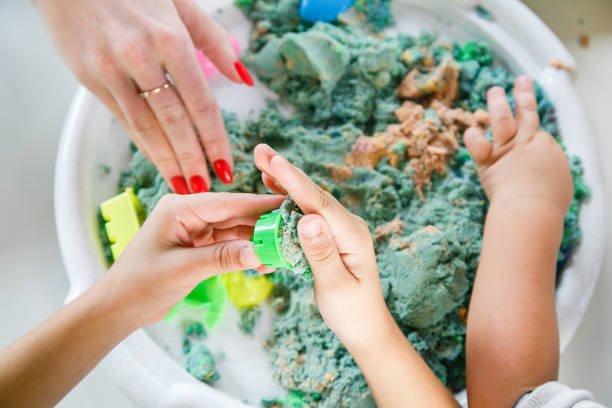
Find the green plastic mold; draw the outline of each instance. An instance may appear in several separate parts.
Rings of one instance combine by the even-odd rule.
[[[292,269],[292,265],[285,259],[282,253],[280,234],[279,232],[282,219],[281,211],[277,210],[270,213],[262,215],[256,223],[254,230],[254,234],[251,240],[255,245],[255,251],[260,261],[269,268],[281,268]]]

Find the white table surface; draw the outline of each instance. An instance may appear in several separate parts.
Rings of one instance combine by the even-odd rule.
[[[0,137],[0,187],[0,212],[3,216],[0,252],[0,347],[4,346],[29,330],[61,306],[68,289],[55,234],[52,191],[55,154],[63,121],[77,83],[53,48],[45,29],[29,2],[22,0],[0,0]],[[612,110],[612,0],[525,0],[526,4],[542,17],[565,43],[576,58],[578,65],[575,80],[579,95],[595,132],[607,193],[612,191],[612,131],[608,125]],[[588,388],[604,404],[612,407],[612,390],[609,380],[612,374],[612,300],[612,278],[608,272],[612,264],[612,242],[611,238],[599,282],[581,328],[562,357],[561,380],[575,387]],[[65,408],[88,407],[134,407],[132,403],[116,389],[111,380],[95,369],[58,405]],[[591,37],[591,46],[586,49],[579,47],[578,38],[582,32]],[[612,238],[612,216],[607,227]]]

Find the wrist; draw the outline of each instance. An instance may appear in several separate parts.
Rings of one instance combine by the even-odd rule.
[[[347,349],[356,360],[358,360],[372,354],[379,354],[381,350],[387,350],[394,347],[398,339],[404,339],[404,336],[386,307],[383,313],[378,314],[379,318],[375,319],[374,323],[365,328],[359,337],[343,342]]]
[[[109,280],[105,276],[100,280],[86,292],[82,295],[81,300],[88,313],[88,317],[108,327],[109,331],[112,331],[115,336],[122,339],[141,327],[141,325],[139,321],[132,312],[133,308],[130,303],[130,297],[126,295],[120,290]]]
[[[564,220],[566,213],[559,205],[547,199],[536,196],[527,196],[497,195],[491,198],[489,207],[488,214],[495,213],[506,213],[519,214],[527,219],[532,218],[544,218],[556,222]]]

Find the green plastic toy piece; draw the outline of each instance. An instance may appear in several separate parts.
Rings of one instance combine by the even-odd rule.
[[[281,268],[292,269],[293,266],[285,259],[282,253],[280,236],[279,231],[282,218],[281,211],[277,210],[270,213],[262,215],[256,223],[252,240],[255,245],[255,251],[260,261],[269,268]]]
[[[214,276],[200,283],[180,302],[171,309],[164,319],[167,321],[172,319],[181,309],[185,308],[185,314],[190,315],[196,314],[202,322],[207,330],[211,330],[218,326],[221,322],[228,302],[228,293],[226,288],[219,276]]]
[[[105,226],[108,238],[111,243],[111,251],[114,259],[116,260],[140,228],[140,224],[137,210],[139,203],[134,193],[133,189],[128,187],[125,192],[118,195],[102,203],[100,206],[102,216],[106,222]]]

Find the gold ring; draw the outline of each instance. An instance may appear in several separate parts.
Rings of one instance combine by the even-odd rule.
[[[161,92],[166,89],[168,89],[171,85],[168,81],[161,86],[150,90],[144,91],[139,93],[139,96],[144,99],[146,99]]]

